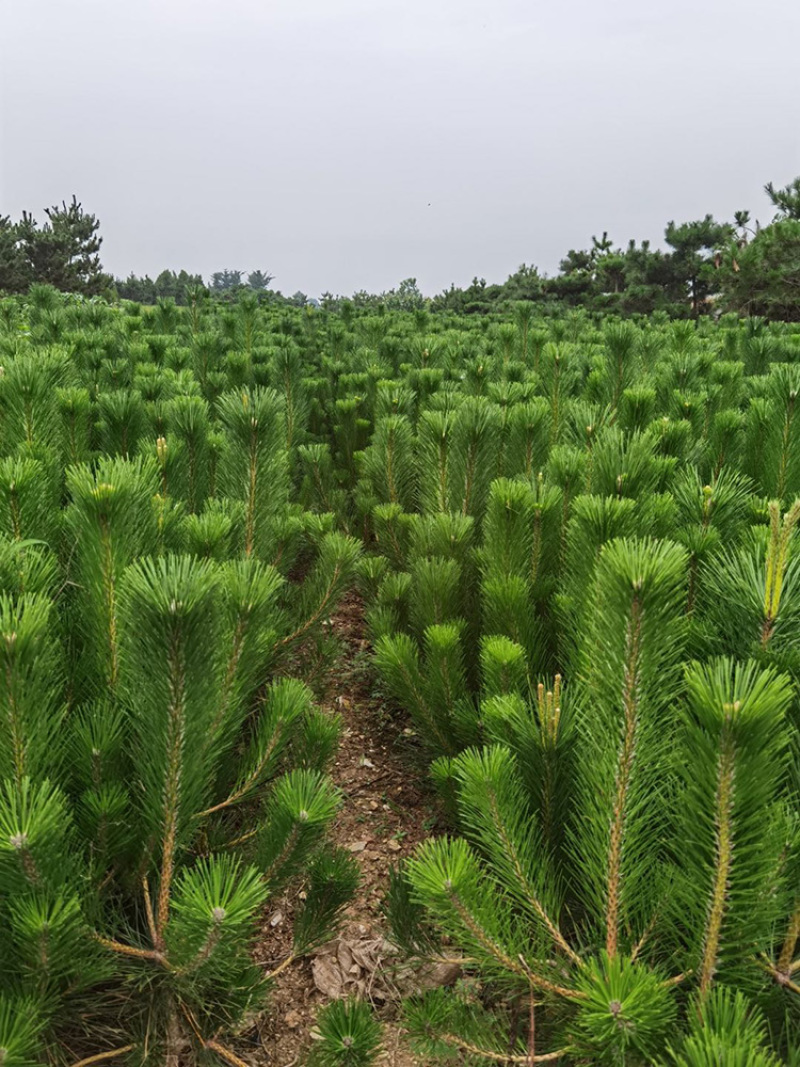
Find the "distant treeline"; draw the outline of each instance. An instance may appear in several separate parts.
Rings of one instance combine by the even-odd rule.
[[[186,304],[192,289],[197,286],[205,287],[206,283],[200,274],[194,274],[184,271],[163,270],[154,280],[148,275],[139,277],[132,273],[125,279],[114,279],[114,288],[119,298],[146,304],[154,304],[160,299],[173,299],[178,304]],[[279,297],[269,287],[274,276],[261,270],[247,272],[227,269],[213,273],[207,287],[215,296],[226,297],[248,290],[261,294],[271,294]],[[303,294],[297,294],[304,304],[308,298]]]
[[[321,299],[322,306],[338,306],[347,298],[356,306],[408,310],[420,307],[464,313],[485,314],[524,299],[555,311],[569,306],[625,315],[663,312],[675,318],[695,317],[714,311],[727,311],[785,321],[800,321],[800,181],[799,177],[784,188],[764,187],[775,214],[766,226],[752,221],[749,211],[736,212],[732,221],[719,221],[709,214],[699,220],[666,224],[663,249],[652,248],[649,241],[630,240],[625,247],[616,246],[606,233],[592,238],[590,248],[569,250],[552,278],[540,273],[536,266],[523,264],[500,285],[475,277],[468,287],[452,287],[430,299],[421,293],[414,278],[406,279],[395,289],[376,294],[361,291],[348,298],[325,292]],[[302,306],[310,301],[301,291],[288,298],[270,287],[274,275],[259,269],[248,272],[226,269],[214,273],[206,284],[201,275],[185,271],[164,270],[155,278],[132,275],[118,280],[103,272],[99,256],[99,223],[73,196],[72,203],[45,209],[46,221],[41,227],[27,211],[17,223],[0,215],[0,292],[22,293],[35,283],[49,283],[57,289],[89,296],[104,295],[151,305],[162,299],[185,305],[200,288],[223,300],[236,300],[243,291],[257,294],[259,299]]]

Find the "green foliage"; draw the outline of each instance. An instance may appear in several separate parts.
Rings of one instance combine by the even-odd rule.
[[[700,997],[706,996],[715,979],[744,987],[756,981],[747,954],[752,943],[766,945],[788,902],[776,893],[789,830],[780,790],[787,759],[784,719],[793,695],[789,677],[760,669],[755,662],[735,663],[725,659],[689,669],[687,680],[684,761],[679,769],[685,805],[679,819],[681,877],[675,891],[676,919],[696,934],[686,963],[698,974]],[[716,775],[707,773],[716,763]]]
[[[653,1062],[662,1050],[667,1038],[675,1024],[676,1006],[662,975],[645,966],[626,960],[601,954],[598,960],[592,960],[580,977],[579,990],[582,996],[574,1024],[574,1051],[577,1056],[586,1055],[593,1063],[613,1065],[630,1062]]]
[[[236,1062],[245,1058],[241,1025],[265,1003],[264,909],[291,894],[291,947],[271,975],[332,937],[356,883],[358,859],[332,845],[330,828],[351,798],[328,777],[344,722],[327,708],[344,689],[315,704],[320,668],[346,639],[409,756],[408,775],[429,773],[449,835],[427,837],[391,879],[388,903],[399,944],[425,962],[461,965],[456,988],[421,993],[405,1006],[407,1029],[425,1062],[682,1063],[792,1062],[800,933],[798,838],[798,447],[794,403],[800,342],[791,323],[701,317],[713,275],[715,223],[673,227],[670,253],[616,249],[606,235],[570,257],[560,281],[517,271],[512,305],[476,281],[471,318],[422,306],[410,283],[381,312],[365,298],[315,309],[287,306],[262,287],[241,294],[239,277],[218,295],[165,293],[153,308],[73,299],[44,286],[0,306],[0,1003],[0,1044],[10,1062],[64,1062],[113,1053],[126,1062]],[[320,1014],[318,1063],[371,1063],[378,1033],[363,1005],[339,1004]],[[553,313],[543,300],[560,287],[560,299],[623,312],[663,301],[687,321]],[[360,604],[362,598],[368,642],[357,646]],[[734,239],[752,247],[741,219]]]
[[[380,1039],[380,1027],[363,1001],[334,1001],[321,1010],[317,1019],[318,1040],[309,1063],[311,1067],[367,1067],[375,1061]]]
[[[268,387],[234,388],[236,371],[198,363],[206,378],[196,380],[190,350],[174,342],[180,311],[165,303],[151,319],[130,315],[135,330],[106,317],[107,308],[75,312],[71,344],[57,349],[50,344],[66,306],[49,289],[32,292],[32,331],[5,362],[0,399],[3,418],[0,439],[0,840],[0,1045],[8,1063],[68,1062],[80,1055],[122,1056],[130,1063],[173,1062],[175,1055],[230,1063],[241,1019],[264,1001],[269,978],[251,957],[266,902],[290,883],[303,885],[305,905],[295,917],[292,960],[330,938],[358,880],[354,858],[331,847],[326,835],[341,799],[325,773],[338,743],[340,720],[315,707],[312,693],[298,678],[273,676],[290,650],[321,640],[334,607],[355,578],[361,543],[335,530],[332,515],[304,513],[293,497],[292,469],[299,438],[288,432],[285,401]],[[206,351],[220,353],[214,333]]]
[[[33,283],[50,285],[61,291],[91,296],[106,290],[111,279],[102,272],[99,255],[102,238],[98,235],[99,223],[95,216],[85,212],[74,195],[71,202],[45,209],[47,220],[41,227],[28,212],[23,212],[22,218],[13,228],[13,243],[9,242],[6,253],[11,261],[7,277],[0,279],[0,286],[13,292],[22,292]]]
[[[277,523],[284,517],[288,496],[288,459],[285,447],[284,404],[278,393],[272,390],[257,389],[253,391],[232,392],[224,394],[219,400],[218,415],[226,439],[218,476],[219,491],[229,499],[240,501],[245,509],[243,553],[267,560],[272,559],[277,545]]]
[[[759,315],[774,320],[798,321],[800,314],[796,293],[798,277],[800,273],[800,222],[796,215],[763,228],[744,249],[734,245],[726,252],[722,270],[722,285],[727,305],[741,314]]]
[[[750,1005],[740,992],[733,993],[721,986],[715,990],[706,1001],[698,1005],[698,1010],[690,1014],[690,1033],[677,1051],[670,1047],[670,1062],[682,1067],[746,1067],[777,1067],[781,1060],[768,1050],[766,1043],[766,1028],[759,1012]]]

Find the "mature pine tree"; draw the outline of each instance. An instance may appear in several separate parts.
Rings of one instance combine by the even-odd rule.
[[[40,226],[30,213],[24,212],[18,227],[18,241],[23,273],[28,282],[47,283],[64,292],[73,292],[88,296],[95,295],[108,288],[111,280],[102,271],[99,255],[102,239],[99,235],[99,222],[95,216],[84,211],[74,195],[71,202],[45,209],[47,222]]]

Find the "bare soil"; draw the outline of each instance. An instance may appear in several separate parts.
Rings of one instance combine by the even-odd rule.
[[[345,798],[332,832],[336,844],[351,851],[361,868],[361,885],[347,909],[339,938],[313,957],[294,962],[279,974],[272,985],[268,1008],[241,1037],[240,1054],[255,1067],[292,1067],[302,1065],[311,1042],[317,1012],[332,996],[353,993],[369,998],[384,1027],[384,1050],[377,1062],[388,1067],[424,1067],[407,1048],[399,1021],[399,991],[393,979],[400,961],[386,938],[388,925],[381,911],[390,869],[434,830],[436,815],[431,796],[418,787],[419,776],[411,766],[415,749],[406,723],[388,711],[374,684],[364,632],[363,603],[354,592],[345,597],[330,624],[341,650],[322,683],[321,706],[341,715],[344,726],[337,758],[330,772]],[[272,904],[264,919],[263,938],[256,951],[256,959],[270,972],[288,956],[292,941],[292,916],[298,902],[297,890]]]

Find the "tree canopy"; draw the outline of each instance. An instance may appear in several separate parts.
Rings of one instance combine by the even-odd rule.
[[[74,195],[70,202],[44,209],[47,221],[40,225],[30,212],[23,212],[21,219],[15,224],[8,218],[0,219],[0,288],[12,292],[24,291],[32,284],[41,283],[49,284],[62,291],[89,296],[96,295],[108,289],[111,279],[103,272],[99,255],[102,239],[99,234],[99,221],[95,215],[86,212]]]

